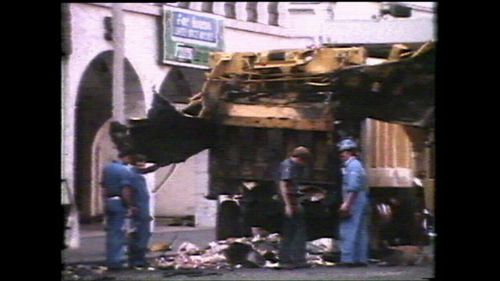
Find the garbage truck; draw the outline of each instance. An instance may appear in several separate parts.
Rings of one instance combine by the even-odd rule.
[[[217,200],[217,239],[248,235],[252,226],[260,226],[271,232],[279,231],[279,212],[276,208],[276,171],[280,162],[288,157],[293,148],[300,145],[308,147],[312,153],[312,160],[300,182],[309,240],[325,237],[337,238],[337,210],[341,200],[341,165],[335,144],[344,137],[351,137],[361,143],[361,157],[368,170],[373,209],[373,238],[395,244],[421,244],[425,230],[424,220],[433,198],[423,182],[428,183],[428,169],[430,158],[426,156],[434,126],[434,72],[435,42],[427,42],[415,48],[404,44],[387,45],[385,53],[367,46],[324,45],[302,49],[273,50],[260,52],[210,53],[210,70],[200,92],[192,97],[184,109],[178,110],[164,97],[155,93],[152,107],[146,119],[130,120],[127,126],[115,123],[111,127],[111,135],[118,148],[132,147],[162,166],[182,162],[202,150],[209,149],[209,186],[206,199]]]

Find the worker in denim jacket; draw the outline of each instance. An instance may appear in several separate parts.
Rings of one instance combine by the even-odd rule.
[[[340,157],[344,165],[343,169],[342,192],[343,202],[339,210],[339,214],[341,219],[340,224],[341,256],[341,264],[348,266],[366,266],[368,262],[369,240],[368,231],[369,213],[369,200],[368,196],[369,192],[367,182],[367,176],[364,168],[357,156],[357,143],[350,139],[345,139],[339,143],[339,147]]]
[[[130,163],[133,153],[130,151],[122,151],[119,155],[119,160],[114,161],[104,167],[102,179],[103,194],[105,198],[106,230],[106,262],[109,270],[116,270],[123,269],[125,265],[125,253],[126,239],[125,224],[127,213],[134,213],[138,210],[134,205],[132,199],[133,190],[131,184],[132,176],[130,171],[126,165]]]

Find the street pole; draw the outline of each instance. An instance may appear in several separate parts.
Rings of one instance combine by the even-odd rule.
[[[124,34],[124,29],[123,14],[122,3],[112,3],[112,10],[113,42],[114,51],[113,56],[113,79],[112,83],[113,105],[113,120],[125,125],[124,98]]]

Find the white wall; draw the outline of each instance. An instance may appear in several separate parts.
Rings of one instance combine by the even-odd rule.
[[[195,211],[195,190],[197,183],[195,169],[197,163],[195,155],[184,162],[175,164],[176,166],[174,171],[155,196],[155,212],[156,216],[181,216],[194,215]],[[156,172],[155,178],[157,183],[162,183],[165,176],[169,170],[169,167],[165,167]]]
[[[72,52],[68,59],[65,75],[66,75],[64,91],[64,98],[65,102],[64,109],[64,136],[63,140],[64,150],[64,166],[65,176],[73,189],[75,157],[74,149],[76,98],[80,80],[85,69],[92,59],[100,53],[113,47],[110,44],[102,39],[102,34],[103,24],[101,18],[112,15],[110,10],[81,4],[70,4],[71,24],[71,32]]]
[[[339,21],[346,20],[370,20],[373,15],[378,15],[380,8],[380,4],[375,2],[336,2],[334,9],[334,19]]]
[[[226,28],[225,33],[226,52],[258,52],[276,49],[297,48],[304,48],[313,43],[312,39],[304,38],[293,38],[282,36],[276,36],[235,29]]]
[[[436,15],[432,13],[413,9],[411,18],[394,18],[390,15],[386,15],[382,18],[378,18],[379,13],[382,6],[380,2],[336,2],[331,4],[333,11],[333,20],[330,19],[327,10],[329,5],[325,4],[311,4],[289,5],[290,9],[301,8],[305,9],[309,8],[313,10],[314,14],[291,14],[292,21],[290,23],[290,27],[296,36],[323,36],[321,43],[358,44],[370,44],[404,42],[419,42],[437,39],[435,34],[436,26]],[[414,3],[416,2],[403,2],[410,4],[427,8],[431,7],[435,4],[431,2]]]

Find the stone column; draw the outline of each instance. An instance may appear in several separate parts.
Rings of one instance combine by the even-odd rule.
[[[113,103],[113,119],[125,125],[124,98],[124,46],[125,40],[124,35],[124,28],[122,4],[120,3],[113,3],[112,6],[113,30],[113,45],[114,49],[113,58],[113,79],[112,83]]]
[[[190,4],[189,9],[191,10],[198,11],[202,11],[202,6],[203,2],[190,2]]]
[[[236,2],[235,7],[236,20],[245,21],[247,20],[247,15],[246,8],[247,2]]]
[[[224,3],[226,2],[214,2],[213,7],[213,12],[214,14],[224,16],[225,14]]]
[[[258,2],[257,5],[258,23],[262,23],[263,24],[268,25],[269,19],[269,15],[268,8],[269,2]]]

